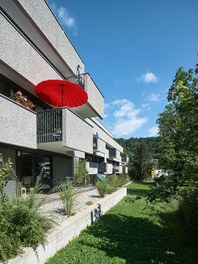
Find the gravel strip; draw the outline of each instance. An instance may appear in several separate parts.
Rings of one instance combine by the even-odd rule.
[[[58,224],[62,223],[62,221],[66,220],[68,217],[64,214],[62,201],[60,199],[58,193],[52,193],[54,194],[46,195],[40,195],[40,197],[45,199],[45,200],[44,204],[40,207],[40,211],[51,218]],[[76,197],[74,203],[73,210],[72,210],[74,214],[76,214],[89,207],[91,205],[87,205],[89,204],[93,204],[98,202],[101,198],[100,198],[97,190],[93,188],[85,189],[86,188],[82,188],[77,191]]]

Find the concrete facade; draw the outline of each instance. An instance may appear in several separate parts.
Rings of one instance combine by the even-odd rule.
[[[0,131],[0,142],[6,143],[7,144],[16,145],[29,148],[36,149],[37,147],[36,124],[36,114],[33,112],[24,108],[24,107],[18,104],[13,102],[2,95],[0,95]]]
[[[0,26],[0,31],[1,35],[0,42],[1,46],[0,51],[0,131],[0,147],[12,151],[12,159],[22,184],[24,184],[23,178],[29,179],[30,184],[34,184],[36,176],[43,163],[50,163],[50,178],[55,181],[61,178],[74,176],[74,168],[75,160],[86,159],[89,173],[91,175],[99,173],[112,174],[114,166],[121,166],[121,158],[120,154],[124,149],[113,139],[111,134],[95,117],[103,118],[104,112],[104,97],[89,73],[85,73],[85,65],[83,61],[56,18],[45,1],[8,0],[1,3]],[[45,103],[37,97],[34,90],[36,85],[40,82],[49,79],[68,79],[75,75],[79,66],[83,77],[83,87],[88,95],[88,102],[81,106],[72,108],[61,108],[60,119],[55,119],[52,123],[52,115],[48,118],[43,118],[43,123],[39,125],[39,113],[45,116],[48,111],[57,111],[57,109],[51,105]],[[24,97],[30,99],[34,104],[34,108],[30,110],[10,98],[11,91],[21,91]],[[109,157],[110,150],[114,150],[115,157]],[[96,140],[97,148],[93,147]],[[38,139],[41,133],[42,140]],[[55,124],[59,126],[57,131]],[[95,164],[97,166],[89,166]]]

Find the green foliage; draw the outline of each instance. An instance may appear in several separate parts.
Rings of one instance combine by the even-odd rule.
[[[120,139],[115,139],[124,149],[124,154],[125,154],[130,157],[130,161],[132,161],[134,157],[134,155],[139,146],[143,144],[144,146],[145,144],[149,153],[153,160],[154,159],[160,159],[161,157],[161,152],[158,146],[159,138],[160,137],[154,137],[136,138],[132,138],[132,137],[128,139],[118,138]]]
[[[75,197],[76,192],[75,189],[70,181],[66,181],[68,182],[63,182],[59,183],[59,185],[54,188],[54,190],[59,192],[60,198],[63,204],[63,206],[65,213],[67,216],[71,216],[72,214],[72,210],[74,205]]]
[[[100,197],[104,197],[105,195],[106,194],[107,194],[108,185],[107,180],[103,180],[105,181],[97,181],[96,184],[96,189],[98,190]]]
[[[129,180],[128,175],[124,174],[119,174],[121,175],[112,174],[114,175],[109,176],[103,181],[97,181],[96,184],[96,188],[98,191],[100,196],[103,197],[106,195],[104,194],[110,194],[116,191],[118,187],[120,187],[129,182]]]
[[[122,264],[127,263],[158,264],[162,263],[167,264],[196,264],[198,255],[197,250],[197,246],[195,242],[191,240],[188,232],[180,222],[173,208],[170,204],[164,203],[148,204],[145,199],[150,188],[148,184],[131,184],[128,189],[128,195],[119,203],[108,211],[105,215],[101,216],[99,220],[82,232],[78,238],[70,242],[66,247],[61,250],[45,264],[59,264],[63,263],[78,264],[83,264],[87,263],[92,264]],[[141,199],[136,199],[137,195]]]
[[[129,156],[129,174],[132,179],[136,181],[142,181],[146,178],[150,177],[151,175],[151,170],[153,166],[157,169],[158,163],[159,161],[160,163],[161,156],[161,152],[158,146],[159,141],[159,137],[148,137],[144,138],[135,138],[125,139],[119,138],[121,139],[115,139],[124,149],[124,154],[128,156]]]
[[[79,161],[76,166],[75,171],[75,180],[77,185],[82,185],[80,184],[85,183],[85,185],[89,183],[89,180],[87,176],[88,176],[88,171],[86,169],[86,160],[79,160]]]
[[[142,181],[146,178],[151,175],[152,164],[151,162],[152,158],[148,149],[147,145],[143,144],[139,144],[135,152],[134,157],[132,163],[131,175],[133,180],[138,181]]]
[[[12,169],[12,163],[10,159],[9,159],[5,162],[4,162],[2,154],[0,152],[0,201],[6,198],[6,195],[4,189],[8,181],[8,178]]]
[[[117,189],[120,185],[121,187],[121,179],[118,175],[114,174],[112,176],[108,176],[107,180],[109,185],[115,189]]]
[[[27,197],[17,197],[13,199],[9,199],[5,201],[0,204],[0,260],[4,261],[8,259],[13,257],[22,252],[23,247],[32,247],[35,249],[40,244],[44,244],[46,241],[46,232],[50,229],[52,225],[52,221],[48,218],[42,215],[39,211],[40,202],[36,198],[35,193],[31,192]]]
[[[183,214],[186,219],[186,222],[188,226],[190,226],[198,231],[198,190],[197,186],[185,186],[181,188],[180,187],[179,194],[180,195],[179,198],[180,202],[179,205],[179,211]]]
[[[110,176],[108,176],[107,181],[109,186],[114,188],[116,190],[117,188],[122,186],[128,182],[129,182],[129,180],[128,175],[124,174],[120,174],[118,175],[114,174]]]
[[[168,92],[168,99],[169,103],[166,107],[163,113],[161,113],[158,121],[160,132],[160,139],[159,144],[162,154],[161,163],[165,171],[169,173],[169,177],[163,177],[157,185],[155,190],[151,193],[161,198],[176,197],[181,197],[181,207],[187,215],[190,214],[193,218],[194,213],[191,211],[197,209],[194,203],[197,203],[197,200],[193,198],[195,193],[197,193],[198,171],[198,91],[198,65],[196,65],[194,70],[192,69],[185,71],[182,67],[177,70],[173,83]],[[180,186],[188,185],[187,189]]]

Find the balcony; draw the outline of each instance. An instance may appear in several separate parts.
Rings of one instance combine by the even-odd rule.
[[[30,110],[1,94],[0,95],[0,114],[1,112],[0,119],[0,142],[2,143],[14,145],[22,147],[30,148],[35,149],[37,148],[36,131],[36,113]]]
[[[87,161],[86,164],[86,168],[88,172],[88,174],[89,174],[93,175],[98,173],[98,164],[95,162]]]
[[[93,117],[98,117],[103,118],[104,112],[104,98],[103,96],[96,85],[93,80],[88,73],[84,73],[86,74],[81,74],[73,76],[67,78],[68,81],[73,82],[81,86],[86,91],[88,95],[88,99],[87,103],[81,106],[74,108],[72,108],[73,111],[77,113],[84,118]]]
[[[107,145],[107,149],[109,150],[109,159],[119,162],[121,162],[121,160],[120,151],[114,148],[111,148],[111,147]]]
[[[109,149],[109,158],[111,159],[116,158],[116,149]]]
[[[92,154],[93,152],[93,142],[92,138],[93,138],[92,126],[90,125],[84,120],[76,114],[67,108],[61,108],[59,109],[55,109],[39,112],[37,114],[37,136],[38,148],[40,149],[57,152],[59,153],[66,154],[66,152],[75,151],[80,151]]]
[[[113,173],[119,173],[120,171],[120,166],[113,166]]]

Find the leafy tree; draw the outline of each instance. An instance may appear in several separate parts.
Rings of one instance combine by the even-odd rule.
[[[195,69],[191,69],[187,71],[182,67],[177,70],[173,83],[168,92],[168,101],[169,103],[166,107],[164,112],[160,114],[158,121],[160,133],[160,141],[159,145],[163,155],[161,161],[163,168],[170,176],[160,178],[157,187],[153,193],[153,198],[157,197],[165,199],[174,196],[178,197],[183,208],[185,207],[188,219],[192,216],[192,220],[196,214],[195,208],[198,212],[198,198],[194,200],[194,195],[191,193],[197,193],[198,183],[198,77],[197,79],[198,71],[198,65],[196,65]]]
[[[134,179],[138,181],[142,181],[145,177],[147,177],[151,175],[152,166],[153,167],[157,168],[158,164],[158,159],[160,162],[161,156],[161,154],[158,146],[159,138],[160,137],[147,137],[145,138],[133,138],[125,139],[121,138],[116,140],[124,149],[124,155],[127,155],[129,158],[129,175]]]
[[[134,155],[132,163],[132,167],[130,173],[134,180],[138,181],[142,181],[151,174],[151,155],[146,144],[142,144],[138,145]]]

